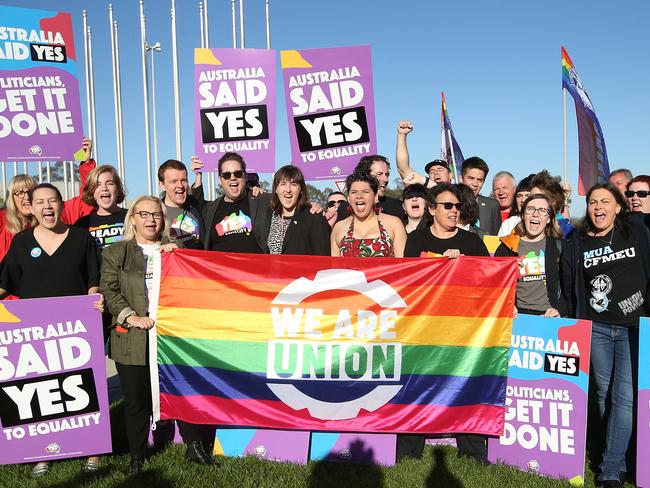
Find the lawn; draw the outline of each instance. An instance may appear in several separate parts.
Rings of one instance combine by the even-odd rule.
[[[126,474],[130,456],[122,454],[103,457],[100,472],[92,478],[80,473],[84,461],[79,459],[53,463],[49,474],[38,480],[30,479],[31,465],[0,466],[0,487],[43,487],[66,488],[89,487],[95,488],[122,487],[182,487],[291,488],[296,487],[321,488],[376,488],[457,487],[478,488],[525,487],[538,488],[572,486],[567,482],[554,480],[522,472],[504,465],[482,466],[470,459],[458,458],[456,450],[446,446],[426,447],[424,458],[403,460],[394,467],[383,467],[323,462],[313,462],[304,466],[260,460],[254,457],[240,458],[221,458],[221,467],[204,467],[184,462],[184,446],[173,445],[152,455],[141,473],[131,476]],[[126,452],[126,442],[122,426],[122,410],[119,404],[111,409],[112,425],[116,427],[113,441],[116,452]],[[594,473],[589,469],[586,474],[586,487],[594,486]]]

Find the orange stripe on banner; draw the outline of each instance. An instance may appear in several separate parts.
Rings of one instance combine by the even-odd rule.
[[[252,282],[223,282],[216,280],[167,276],[163,278],[159,302],[160,306],[229,311],[242,311],[268,313],[274,299],[285,285],[276,283]],[[408,306],[400,311],[400,315],[456,316],[471,317],[510,317],[513,311],[512,302],[514,295],[514,288],[483,288],[440,285],[436,286],[392,286]],[[323,309],[324,313],[336,314],[342,308],[353,310],[369,310],[379,313],[381,307],[364,295],[346,290],[332,290],[316,294],[302,301],[299,306],[303,307]]]

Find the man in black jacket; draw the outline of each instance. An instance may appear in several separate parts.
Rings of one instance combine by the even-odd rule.
[[[500,209],[498,201],[492,198],[480,195],[481,189],[489,172],[489,168],[483,159],[477,157],[470,157],[462,162],[461,177],[462,183],[470,187],[476,197],[479,210],[479,221],[476,225],[485,231],[490,235],[497,235],[501,224]]]

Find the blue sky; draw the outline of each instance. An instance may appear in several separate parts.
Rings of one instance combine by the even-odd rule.
[[[372,45],[378,150],[394,161],[396,122],[409,117],[416,127],[409,140],[412,162],[417,169],[439,154],[440,92],[444,89],[455,133],[465,156],[478,155],[487,161],[492,171],[509,170],[518,178],[545,168],[562,175],[563,146],[562,137],[561,44],[567,49],[595,107],[603,129],[611,168],[627,167],[636,174],[650,172],[647,156],[650,152],[650,75],[647,52],[650,35],[647,26],[650,10],[648,2],[566,1],[527,2],[517,1],[409,1],[329,0],[325,1],[271,0],[271,34],[273,50],[368,44]],[[117,0],[113,2],[120,29],[120,41],[127,182],[130,198],[146,191],[144,124],[140,55],[139,9],[137,0]],[[86,8],[93,31],[100,159],[106,163],[116,163],[112,85],[107,1],[101,0],[3,0],[7,4],[72,12],[78,51],[83,52],[81,9]],[[161,42],[164,51],[156,57],[157,100],[159,141],[158,152],[161,162],[175,155],[172,89],[170,6],[169,0],[145,0],[149,43]],[[182,138],[183,160],[188,162],[193,152],[193,48],[200,45],[198,0],[177,0],[177,26],[179,39]],[[209,0],[211,47],[232,47],[230,0]],[[246,47],[265,48],[264,0],[245,0]],[[278,81],[278,133],[276,163],[278,167],[291,160],[282,87]],[[572,186],[577,187],[577,139],[573,101],[567,97],[569,175]]]

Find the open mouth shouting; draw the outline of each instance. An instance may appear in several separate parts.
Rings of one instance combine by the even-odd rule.
[[[53,208],[46,208],[41,212],[43,224],[47,225],[48,226],[53,226],[55,225],[57,221],[55,212]]]

